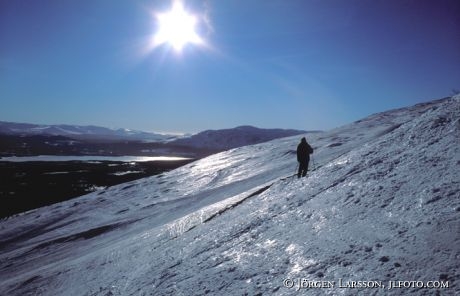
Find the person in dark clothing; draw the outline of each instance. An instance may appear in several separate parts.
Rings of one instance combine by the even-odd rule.
[[[298,178],[306,176],[308,169],[309,162],[310,158],[310,154],[314,153],[313,152],[313,149],[307,142],[305,137],[303,137],[300,143],[297,148],[297,159],[299,163],[298,174],[297,173]]]

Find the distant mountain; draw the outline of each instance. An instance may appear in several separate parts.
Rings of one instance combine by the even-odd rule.
[[[274,139],[307,133],[305,132],[307,131],[287,129],[263,129],[250,126],[240,126],[232,129],[212,130],[207,130],[191,136],[190,137],[186,137],[172,141],[171,143],[198,148],[208,148],[225,150],[238,147],[266,142]]]
[[[127,129],[112,129],[98,126],[58,125],[43,125],[23,123],[4,122],[0,121],[0,134],[15,135],[42,135],[63,136],[83,140],[87,139],[92,140],[129,140],[136,141],[159,142],[169,141],[177,138],[178,136],[153,133]]]
[[[305,131],[276,129],[262,129],[250,126],[242,126],[230,129],[216,130],[208,130],[188,137],[172,135],[165,135],[125,129],[111,129],[103,127],[93,126],[58,125],[45,125],[5,122],[0,121],[0,156],[53,155],[133,155],[156,156],[161,155],[186,156],[198,158],[229,149],[248,145],[257,144],[279,138],[305,133]]]

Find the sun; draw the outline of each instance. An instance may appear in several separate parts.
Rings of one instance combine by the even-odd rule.
[[[158,30],[154,38],[154,46],[158,46],[164,44],[168,44],[173,47],[173,49],[180,53],[186,44],[203,44],[203,40],[196,31],[197,18],[186,11],[181,1],[174,1],[171,10],[167,12],[158,14],[156,15],[158,22]]]

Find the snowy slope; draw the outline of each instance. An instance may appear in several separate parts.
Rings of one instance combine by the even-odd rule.
[[[29,212],[0,222],[0,291],[5,295],[294,295],[301,293],[311,295],[437,295],[454,295],[460,293],[460,179],[460,96],[382,113],[331,131],[307,136],[315,151],[313,160],[315,168],[306,180],[290,178],[296,167],[294,151],[300,136],[276,140],[258,145],[242,147],[211,156],[162,175],[123,184],[70,201]],[[419,288],[387,289],[389,280],[443,281],[449,283],[449,288],[437,289]],[[301,279],[335,282],[335,287],[299,291],[282,286],[285,279]],[[339,279],[346,281],[381,281],[387,288],[362,289],[337,287]]]

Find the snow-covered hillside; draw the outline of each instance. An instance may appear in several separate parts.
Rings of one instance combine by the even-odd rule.
[[[290,178],[296,168],[295,148],[301,136],[275,140],[262,144],[238,148],[205,158],[165,174],[116,186],[63,203],[32,211],[0,222],[0,291],[5,295],[294,295],[301,293],[308,295],[457,295],[460,291],[460,96],[381,113],[331,131],[307,136],[307,140],[315,149],[312,165],[315,169],[304,179]],[[416,284],[450,285],[442,288],[389,288],[390,281],[421,281]],[[373,281],[374,288],[339,287],[340,281],[344,285],[360,281]],[[296,291],[299,281],[305,284],[329,286],[324,288],[304,287],[303,291]]]

